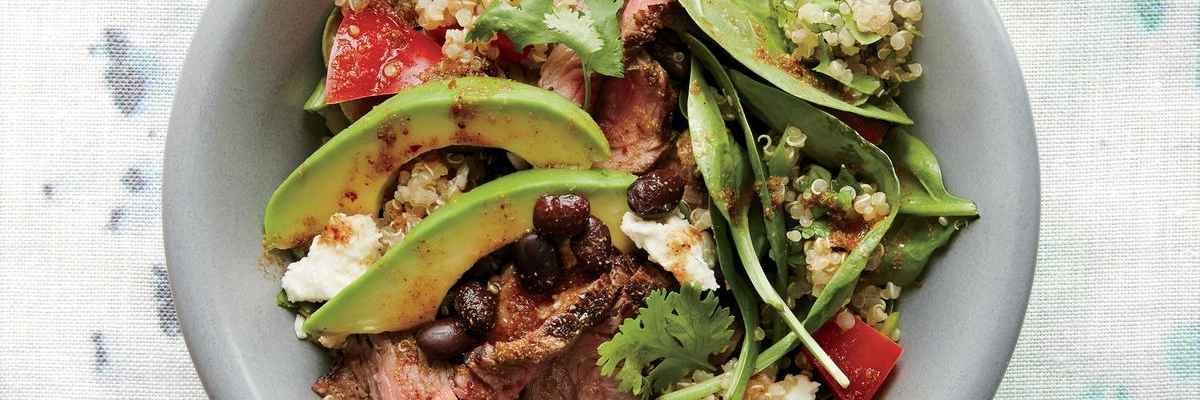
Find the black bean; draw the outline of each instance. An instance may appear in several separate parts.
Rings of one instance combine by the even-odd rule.
[[[509,263],[512,257],[511,246],[505,246],[477,260],[473,266],[464,275],[464,279],[469,280],[485,281],[497,274]]]
[[[659,218],[674,210],[682,198],[684,190],[684,179],[672,170],[660,169],[646,174],[638,178],[629,188],[627,194],[628,205],[632,211],[644,218]]]
[[[477,337],[483,337],[494,327],[497,315],[497,300],[496,295],[490,292],[482,283],[472,281],[461,284],[456,291],[453,303],[454,310],[469,332]]]
[[[514,246],[515,266],[518,279],[525,288],[532,291],[539,292],[550,290],[557,284],[561,274],[560,260],[556,248],[548,239],[532,232],[518,240]]]
[[[533,214],[533,227],[539,232],[547,235],[565,238],[580,234],[586,227],[587,219],[590,214],[590,205],[587,199],[579,195],[567,193],[569,194],[547,195],[541,197],[536,201]]]
[[[453,318],[446,318],[429,323],[420,329],[416,337],[416,341],[421,350],[428,356],[435,359],[448,359],[459,356],[472,348],[477,344],[477,340],[470,335],[462,322]]]
[[[576,261],[575,265],[585,271],[593,273],[603,273],[612,268],[612,258],[615,253],[608,228],[604,222],[595,217],[588,217],[587,226],[583,233],[572,238],[570,244],[571,250]]]

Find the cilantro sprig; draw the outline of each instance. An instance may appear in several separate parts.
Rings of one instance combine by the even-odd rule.
[[[616,376],[619,388],[644,398],[661,391],[696,370],[716,371],[708,360],[710,355],[722,351],[729,345],[733,332],[731,328],[734,319],[727,307],[721,307],[714,291],[702,296],[701,289],[693,284],[681,286],[679,292],[654,291],[646,300],[646,306],[640,310],[636,317],[626,319],[615,336],[598,347],[600,372],[606,376]]]
[[[488,41],[497,32],[502,32],[511,39],[518,50],[536,44],[560,43],[572,49],[581,60],[585,89],[585,107],[590,103],[591,76],[593,72],[612,77],[622,77],[624,72],[623,59],[624,49],[620,34],[618,15],[623,2],[619,0],[584,0],[584,9],[556,8],[553,0],[522,0],[516,7],[504,0],[497,0],[477,18],[466,39],[470,41]]]

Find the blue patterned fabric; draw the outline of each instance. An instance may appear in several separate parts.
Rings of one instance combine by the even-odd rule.
[[[160,204],[163,142],[175,81],[205,1],[44,1],[0,2],[0,110],[0,309],[0,399],[205,399],[184,346],[167,281],[161,242]],[[1111,400],[1200,398],[1200,0],[996,0],[1025,72],[1037,127],[1043,183],[1043,220],[1037,274],[1021,338],[997,398]],[[931,377],[953,386],[953,377]]]

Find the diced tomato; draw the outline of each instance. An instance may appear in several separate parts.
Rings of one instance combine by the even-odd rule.
[[[882,143],[884,137],[890,128],[890,124],[885,121],[869,118],[854,114],[837,110],[829,110],[833,115],[859,133],[859,134],[870,142],[877,145]]]
[[[441,46],[428,35],[415,29],[402,19],[386,1],[375,1],[360,13],[343,6],[343,17],[335,35],[330,52],[326,81],[326,100],[329,105],[365,97],[393,94],[405,87],[421,83],[423,72],[437,64],[442,58]]]
[[[810,355],[809,359],[830,387],[840,400],[871,400],[889,376],[902,352],[902,348],[897,344],[856,317],[855,324],[851,329],[843,331],[833,319],[828,322],[813,334],[814,339],[826,352],[837,366],[849,377],[850,385],[844,389],[837,385],[831,377]]]
[[[440,27],[430,30],[426,30],[427,35],[434,39],[438,44],[444,44],[447,31],[451,28],[447,27]]]
[[[506,62],[514,64],[518,64],[524,61],[528,56],[533,47],[527,46],[526,48],[519,51],[515,48],[515,44],[507,36],[502,33],[499,33],[493,43],[499,51],[500,59]]]

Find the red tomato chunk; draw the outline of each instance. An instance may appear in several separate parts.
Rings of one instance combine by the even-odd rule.
[[[840,400],[868,400],[873,399],[890,374],[902,352],[902,348],[894,342],[855,316],[855,324],[851,329],[843,331],[836,322],[836,318],[829,321],[813,334],[814,339],[828,354],[836,365],[849,377],[850,385],[844,389],[835,383],[829,374],[816,363],[810,356],[810,360],[828,385]]]
[[[385,2],[376,1],[359,13],[344,7],[342,20],[336,32],[330,52],[326,81],[326,100],[329,105],[367,97],[393,94],[406,87],[422,83],[424,73],[439,63],[443,57],[440,45],[424,32],[417,30],[404,20]]]

